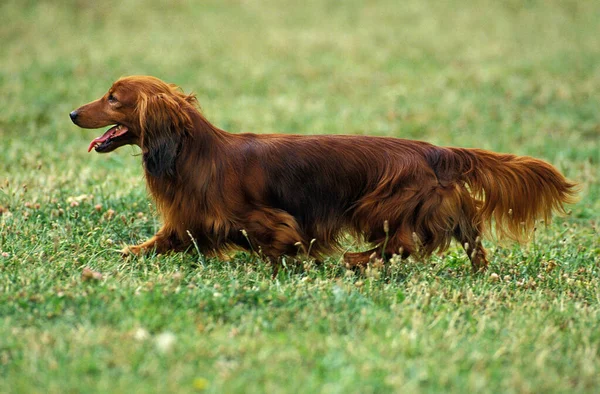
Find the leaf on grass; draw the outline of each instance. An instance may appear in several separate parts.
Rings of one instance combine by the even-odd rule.
[[[102,280],[103,277],[101,273],[93,270],[87,267],[84,267],[81,274],[81,277],[83,281],[98,281]]]

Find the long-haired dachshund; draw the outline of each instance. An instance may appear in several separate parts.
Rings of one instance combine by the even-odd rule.
[[[194,242],[202,253],[217,255],[226,248],[237,247],[259,252],[277,266],[281,257],[305,253],[318,258],[339,249],[340,238],[347,232],[373,245],[373,250],[343,255],[348,265],[364,265],[372,256],[387,257],[398,254],[405,258],[416,252],[426,256],[437,250],[444,251],[454,238],[463,246],[475,271],[485,269],[488,260],[480,239],[494,220],[496,235],[519,241],[525,240],[538,219],[550,220],[553,211],[564,212],[563,204],[573,202],[575,185],[566,180],[553,166],[537,159],[474,149],[439,147],[424,142],[393,138],[341,135],[230,134],[214,126],[198,110],[195,96],[182,93],[176,86],[148,76],[133,76],[118,79],[104,96],[69,113],[73,123],[84,128],[112,127],[90,143],[89,148],[105,154],[129,143],[141,147],[146,181],[164,221],[163,227],[149,241],[124,249],[125,254],[154,250],[158,253],[187,250]]]

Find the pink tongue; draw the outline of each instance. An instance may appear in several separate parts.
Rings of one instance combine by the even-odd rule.
[[[101,144],[106,141],[112,138],[122,135],[128,131],[127,127],[121,125],[117,125],[112,127],[108,130],[101,136],[94,139],[90,144],[88,148],[88,153],[97,145]]]

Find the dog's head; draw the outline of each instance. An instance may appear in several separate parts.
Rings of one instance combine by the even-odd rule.
[[[146,76],[132,76],[122,78],[115,82],[104,96],[71,112],[70,117],[75,124],[83,128],[98,128],[111,126],[104,134],[96,138],[90,143],[88,151],[94,149],[100,153],[106,153],[128,144],[135,144],[142,148],[146,168],[150,174],[157,176],[173,174],[175,160],[182,138],[191,128],[190,109],[196,105],[195,96],[182,93],[176,85],[165,83],[157,78]]]

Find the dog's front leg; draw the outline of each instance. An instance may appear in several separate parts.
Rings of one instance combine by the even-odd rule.
[[[131,255],[135,255],[137,256],[149,252],[155,251],[156,254],[163,254],[172,251],[178,251],[183,248],[183,244],[174,232],[164,227],[156,233],[152,238],[138,245],[128,245],[121,250],[121,254],[125,257]]]

